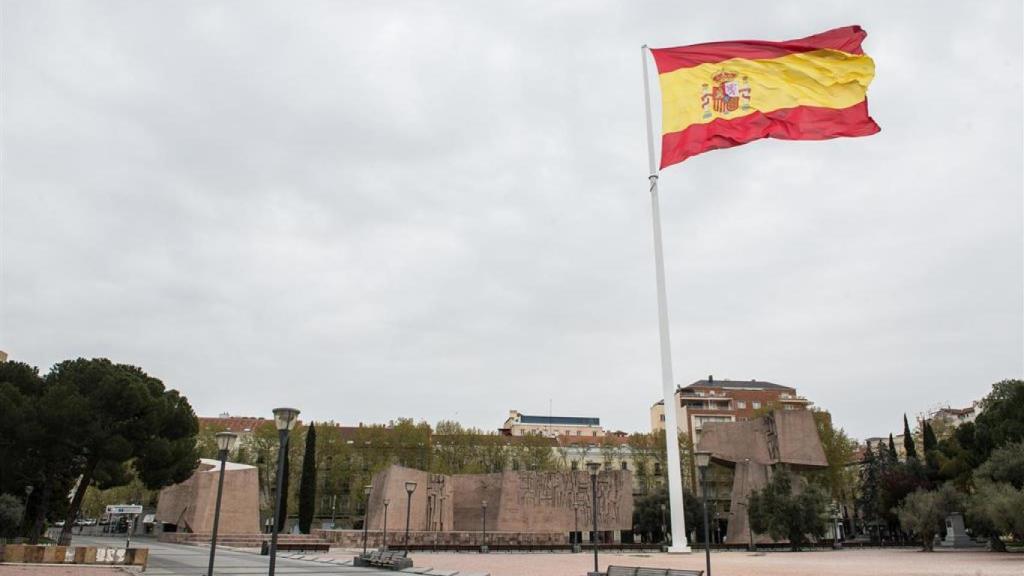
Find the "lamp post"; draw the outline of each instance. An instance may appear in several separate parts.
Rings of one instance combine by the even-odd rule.
[[[665,513],[666,515],[666,506],[663,502],[661,505],[660,503],[661,517],[661,531],[663,547],[668,545],[667,539],[666,522]]]
[[[366,501],[364,507],[364,520],[363,549],[363,555],[365,556],[367,552],[368,517],[369,496],[370,496],[372,489],[371,485],[364,486],[364,494],[366,497]]]
[[[488,504],[486,500],[482,500],[481,505],[482,534],[482,543],[480,549],[480,553],[487,553],[488,549],[486,535],[486,512]]]
[[[224,481],[226,459],[229,452],[233,447],[237,438],[237,434],[225,431],[217,433],[215,436],[218,449],[218,455],[220,462],[220,471],[217,494],[215,504],[215,510],[214,519],[211,537],[209,561],[208,567],[207,576],[212,576],[213,572],[218,531],[219,519]]]
[[[749,495],[748,499],[743,503],[745,508],[747,529],[749,538],[748,551],[756,551],[756,546],[753,537],[753,530],[750,523],[749,500]],[[747,473],[750,474],[750,458],[745,458],[744,461],[747,466]]]
[[[408,481],[404,483],[407,494],[407,510],[405,532],[405,551],[407,557],[409,553],[409,533],[411,513],[411,497],[417,486],[416,482]]]
[[[707,496],[706,473],[710,463],[711,453],[706,451],[695,451],[694,455],[696,463],[700,473],[700,479],[703,504],[704,532],[704,538],[706,561],[706,576],[711,576],[709,524],[707,501]]]
[[[444,533],[444,526],[443,522],[444,518],[444,513],[445,507],[444,509],[445,496],[443,492],[440,496],[439,524],[439,531]]]
[[[832,512],[833,528],[834,533],[833,546],[832,544],[833,549],[837,549],[842,548],[842,544],[840,540],[840,521],[841,519],[839,507],[833,502]]]
[[[600,576],[598,564],[598,551],[597,538],[598,534],[597,511],[597,476],[601,465],[597,462],[587,462],[587,467],[590,474],[592,493],[592,538],[594,561],[594,572],[587,576]]]
[[[276,499],[274,519],[272,526],[271,544],[269,550],[269,576],[274,576],[276,564],[276,554],[278,535],[278,527],[281,522],[282,509],[284,496],[281,489],[283,481],[285,459],[288,443],[288,434],[297,425],[299,410],[284,407],[273,409],[275,425],[279,433],[278,463],[276,481]]]
[[[33,485],[29,484],[24,487],[25,495],[24,513],[22,523],[22,532],[30,538],[32,537],[28,533],[29,530],[28,526],[29,516],[29,501],[34,489]]]
[[[390,502],[390,498],[385,498],[383,501],[384,508],[383,531],[383,544],[382,548],[384,552],[388,550],[387,543],[387,521],[388,509]]]
[[[571,549],[572,553],[579,553],[581,550],[579,526],[578,518],[579,504],[578,502],[574,502],[573,506],[574,514],[574,530],[572,534],[571,541],[572,546]]]

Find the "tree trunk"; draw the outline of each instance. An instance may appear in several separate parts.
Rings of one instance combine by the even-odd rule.
[[[60,536],[58,540],[58,545],[69,545],[72,529],[86,491],[91,483],[94,472],[99,458],[88,460],[87,462],[65,517],[65,523],[61,530]]]

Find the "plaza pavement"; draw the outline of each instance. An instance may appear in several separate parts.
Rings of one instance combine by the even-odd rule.
[[[209,546],[163,543],[151,538],[137,538],[132,541],[132,548],[150,548],[148,564],[143,576],[200,576],[206,573],[208,565]],[[353,554],[313,555],[291,554],[280,554],[277,559],[275,573],[283,575],[307,575],[332,574],[356,576],[395,576],[395,571],[351,567]],[[260,555],[257,550],[243,550],[218,547],[214,571],[217,576],[257,576],[268,572],[269,557]],[[73,536],[72,546],[124,547],[124,538]],[[68,572],[48,572],[49,568],[62,570],[66,567],[53,566],[22,573],[17,576],[42,576],[73,575]],[[424,572],[428,576],[485,576],[485,574],[446,570],[441,572]],[[107,576],[107,573],[83,572],[83,576]]]
[[[839,551],[825,550],[801,552],[712,552],[713,576],[1024,576],[1024,554],[940,550],[924,553],[911,549],[849,549]],[[593,556],[586,551],[580,554],[560,553],[413,553],[414,572],[433,576],[582,576],[593,568]],[[149,566],[144,574],[153,576],[200,575],[206,572],[209,547],[161,543],[148,538],[133,541],[133,547],[150,547]],[[360,550],[332,548],[330,552],[312,555],[280,555],[277,564],[277,572],[283,575],[314,574],[344,574],[354,576],[380,576],[397,574],[391,571],[354,568],[349,562]],[[672,555],[657,553],[600,554],[599,565],[603,571],[610,565],[704,569],[704,553],[697,551],[689,555]],[[227,576],[267,574],[268,558],[252,550],[218,548],[215,573]],[[30,569],[20,566],[0,565],[0,576],[108,576],[124,572],[108,567],[74,568],[63,566]],[[74,545],[123,546],[121,539],[75,537]]]
[[[712,576],[1024,576],[1024,554],[942,550],[926,553],[911,549],[851,549],[796,552],[751,553],[747,552],[712,552]],[[411,555],[415,566],[430,566],[438,570],[488,573],[492,576],[582,576],[593,569],[593,556],[585,552],[580,554],[560,553],[415,553]],[[704,570],[705,560],[702,550],[688,555],[672,555],[656,553],[600,554],[598,563],[603,572],[610,563],[615,565],[695,569]],[[356,552],[331,549],[331,556],[349,557]]]

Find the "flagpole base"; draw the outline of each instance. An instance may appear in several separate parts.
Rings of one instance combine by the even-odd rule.
[[[666,553],[671,554],[688,554],[692,553],[692,549],[687,545],[678,545],[676,546],[670,546],[666,548]]]

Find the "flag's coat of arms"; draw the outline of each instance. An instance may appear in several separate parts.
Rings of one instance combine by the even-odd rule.
[[[709,94],[707,84],[702,84],[701,102],[703,119],[709,119],[712,115],[712,110],[719,115],[726,116],[739,109],[748,110],[750,106],[751,89],[747,75],[737,80],[737,73],[723,69],[712,77],[713,84]]]
[[[811,140],[874,134],[880,130],[867,113],[866,90],[874,75],[874,62],[860,48],[866,32],[858,26],[850,26],[787,42],[743,41],[720,42],[651,50],[658,69],[662,95],[662,168],[706,151],[739,145],[761,138],[798,139]]]

